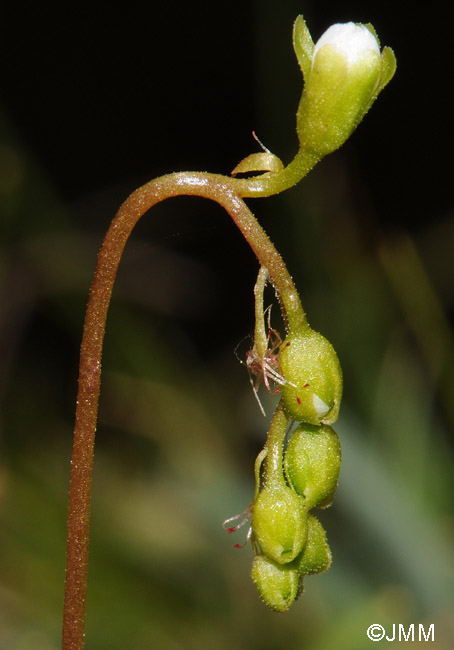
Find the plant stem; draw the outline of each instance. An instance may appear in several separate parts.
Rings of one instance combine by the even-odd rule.
[[[267,173],[245,178],[234,179],[236,191],[241,197],[265,197],[279,193],[296,185],[320,160],[320,156],[314,153],[300,148],[293,160],[283,169],[277,173],[269,174]]]
[[[272,419],[268,433],[266,444],[267,454],[265,461],[265,481],[274,481],[280,484],[284,483],[283,467],[282,463],[284,442],[289,422],[289,418],[286,414],[283,403],[281,398],[278,404]]]
[[[225,208],[239,228],[259,260],[260,264],[268,269],[270,279],[279,295],[286,326],[293,329],[305,324],[305,316],[296,289],[281,257],[240,196],[241,190],[237,180],[218,175],[203,173],[178,173],[164,176],[148,183],[134,192],[121,206],[107,233],[99,254],[88,303],[81,348],[78,392],[69,490],[67,555],[62,650],[82,650],[84,645],[85,605],[88,569],[89,523],[94,446],[100,388],[101,364],[102,349],[106,319],[114,282],[124,247],[135,224],[153,205],[173,196],[192,195],[208,198],[215,201]]]
[[[255,305],[255,318],[254,341],[254,348],[256,351],[259,358],[263,360],[267,352],[268,344],[268,339],[267,330],[265,324],[264,299],[264,293],[268,278],[268,271],[265,267],[261,266],[258,274],[256,283],[254,287]]]

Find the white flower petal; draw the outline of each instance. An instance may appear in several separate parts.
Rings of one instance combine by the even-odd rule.
[[[331,45],[342,55],[347,59],[349,66],[358,62],[365,56],[370,55],[371,51],[380,55],[380,49],[376,38],[369,30],[366,26],[351,22],[335,24],[328,28],[316,43],[313,55],[314,62],[318,50],[325,45]]]
[[[314,393],[313,396],[313,405],[316,411],[319,418],[321,418],[327,414],[330,410],[331,407],[326,404],[319,396]]]

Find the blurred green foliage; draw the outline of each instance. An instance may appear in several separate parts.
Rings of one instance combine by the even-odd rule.
[[[253,461],[267,429],[233,348],[252,327],[254,274],[249,271],[250,254],[242,244],[228,254],[246,277],[242,291],[250,294],[250,312],[238,315],[233,299],[219,306],[213,288],[228,282],[229,268],[219,269],[213,256],[191,248],[191,215],[180,248],[169,233],[149,243],[153,226],[139,231],[127,247],[108,323],[94,485],[86,648],[106,649],[217,650],[302,650],[361,650],[371,645],[365,634],[370,624],[434,623],[437,649],[453,647],[453,444],[454,342],[448,315],[454,296],[450,256],[454,240],[454,214],[430,214],[425,228],[412,232],[385,232],[378,226],[371,197],[342,152],[323,162],[296,191],[252,205],[294,274],[311,325],[332,340],[344,369],[345,397],[337,427],[344,456],[334,507],[321,515],[335,559],[328,573],[306,581],[303,598],[284,616],[266,610],[249,577],[252,552],[235,549],[221,527],[222,520],[246,508],[253,497]],[[64,571],[66,498],[79,347],[85,302],[101,233],[77,221],[80,211],[58,199],[48,178],[6,118],[2,116],[0,152],[1,423],[0,496],[0,648],[11,650],[52,650],[59,647]],[[194,209],[190,199],[168,204],[158,215]],[[86,209],[107,212],[111,199],[102,195]],[[208,206],[215,220],[221,218],[215,206]],[[208,219],[200,223],[206,238]],[[215,231],[208,247],[217,246]]]

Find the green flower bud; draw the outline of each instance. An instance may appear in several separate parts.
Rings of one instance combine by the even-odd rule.
[[[305,78],[305,85],[297,115],[297,130],[302,150],[312,152],[321,157],[333,151],[342,145],[362,119],[378,95],[394,74],[396,66],[395,56],[390,48],[385,48],[380,54],[379,43],[372,25],[349,23],[332,25],[314,45],[301,15],[294,24],[294,46],[297,57]]]
[[[288,564],[284,565],[278,564],[264,555],[258,555],[254,559],[251,576],[265,604],[275,611],[283,612],[289,609],[291,605],[298,597],[301,592],[301,580],[298,571],[293,564]]]
[[[280,564],[291,562],[301,551],[306,540],[307,530],[306,524],[307,516],[302,499],[289,487],[270,481],[259,494],[253,506],[252,517],[252,529],[256,539],[263,553],[276,562]]]
[[[342,374],[338,358],[331,344],[320,334],[307,327],[290,334],[280,348],[279,363],[285,381],[281,388],[283,402],[288,416],[295,420],[317,425],[321,423],[331,424],[337,419],[339,411],[342,392]]]
[[[314,507],[326,507],[331,504],[337,484],[340,469],[341,457],[340,443],[337,434],[330,426],[317,426],[301,425],[294,432],[288,444],[284,461],[285,470],[288,481],[297,493],[303,496],[307,511]]]
[[[297,567],[301,575],[306,575],[322,573],[330,567],[332,559],[331,551],[326,539],[326,532],[318,519],[311,515],[308,515],[308,532],[307,541],[303,551],[296,561]]]

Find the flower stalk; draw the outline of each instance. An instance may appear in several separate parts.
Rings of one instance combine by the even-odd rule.
[[[254,177],[238,178],[206,173],[186,172],[170,174],[151,181],[134,192],[121,206],[106,235],[99,254],[89,297],[81,346],[79,379],[69,493],[67,557],[62,645],[63,650],[82,650],[84,643],[85,609],[87,582],[91,486],[101,373],[102,350],[107,314],[117,271],[125,245],[136,223],[154,205],[168,198],[185,195],[208,198],[223,206],[242,233],[261,265],[256,294],[256,362],[264,363],[269,355],[263,312],[263,290],[268,279],[274,285],[288,337],[280,350],[288,350],[280,362],[276,354],[268,359],[270,377],[282,386],[284,395],[273,418],[267,442],[255,465],[257,487],[252,509],[252,536],[256,554],[253,577],[265,602],[278,611],[286,610],[302,591],[301,575],[328,566],[325,536],[320,524],[307,519],[307,505],[283,471],[284,444],[290,420],[308,421],[314,429],[323,425],[319,400],[329,409],[329,425],[337,417],[341,387],[337,362],[325,340],[310,329],[295,285],[280,255],[242,199],[276,194],[294,185],[325,155],[339,146],[350,134],[394,72],[396,62],[389,47],[380,54],[377,41],[373,48],[374,66],[369,66],[361,55],[351,67],[342,48],[322,43],[315,47],[301,15],[294,25],[294,48],[306,82],[297,116],[297,129],[301,149],[287,167],[272,153],[253,154],[239,163],[232,174],[258,172]],[[306,389],[307,368],[292,356],[295,338],[303,338],[302,348],[310,338],[312,360],[309,375],[318,393],[305,404],[301,391]],[[314,362],[314,356],[321,355],[325,360]],[[292,475],[300,476],[292,464]],[[369,38],[376,39],[368,26]],[[322,338],[322,352],[317,348]],[[262,461],[264,466],[261,490]],[[308,552],[317,561],[308,559]]]
[[[67,556],[63,629],[63,650],[78,650],[83,649],[86,587],[87,583],[91,488],[95,437],[100,389],[102,348],[108,309],[117,271],[125,245],[136,223],[152,206],[168,198],[185,195],[204,197],[215,201],[225,208],[240,230],[261,264],[267,268],[269,277],[280,297],[283,314],[289,327],[296,327],[306,320],[296,288],[279,253],[240,196],[232,190],[231,179],[204,173],[176,173],[152,181],[135,191],[120,208],[107,233],[99,253],[93,281],[90,290],[81,347],[79,380],[69,490]]]

